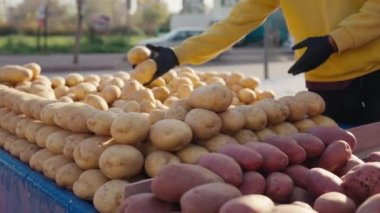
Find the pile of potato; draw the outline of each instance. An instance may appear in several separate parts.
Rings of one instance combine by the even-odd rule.
[[[331,212],[344,213],[365,213],[378,212],[380,208],[380,152],[373,153],[363,161],[351,153],[356,147],[356,138],[349,132],[337,127],[326,127],[320,126],[312,129],[307,133],[298,133],[287,136],[272,136],[261,142],[250,142],[243,145],[235,143],[226,144],[216,153],[207,153],[201,156],[196,164],[182,164],[176,163],[164,166],[152,180],[148,186],[142,187],[139,193],[131,193],[123,202],[120,212],[184,212],[188,213],[209,212],[229,213],[242,212],[285,212],[310,213],[314,212],[327,213]]]
[[[214,154],[244,149],[248,153],[252,152],[252,147],[267,141],[277,135],[285,136],[308,132],[315,127],[337,127],[336,122],[321,114],[324,110],[324,100],[314,93],[302,91],[293,96],[280,97],[276,99],[272,92],[259,90],[259,79],[235,73],[221,73],[215,72],[199,73],[186,66],[171,71],[151,83],[145,73],[154,68],[154,62],[144,66],[140,60],[132,74],[123,71],[112,74],[84,75],[76,73],[48,78],[40,74],[42,69],[35,63],[22,66],[11,65],[0,68],[0,111],[0,146],[61,186],[71,190],[80,198],[93,201],[96,208],[101,212],[117,212],[122,200],[125,186],[131,182],[157,176],[165,165],[176,165],[180,163],[191,166],[214,161]],[[242,166],[243,170],[259,171],[259,154],[250,156],[254,161]],[[293,161],[292,157],[275,171],[281,171],[293,164],[300,165],[302,158]],[[291,154],[283,151],[282,158]],[[300,151],[304,148],[299,145],[296,150]],[[235,180],[234,187],[239,184]]]

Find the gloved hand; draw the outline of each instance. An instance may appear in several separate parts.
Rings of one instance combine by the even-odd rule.
[[[337,51],[337,49],[332,39],[328,36],[316,37],[312,37],[308,38],[293,46],[293,50],[301,49],[305,47],[307,48],[305,52],[293,66],[289,69],[288,73],[295,75],[305,72],[309,71],[316,68],[325,62],[330,56],[332,54]]]
[[[156,62],[157,66],[157,70],[154,75],[152,81],[157,78],[161,76],[176,66],[180,64],[177,57],[172,49],[167,47],[156,46],[149,44],[145,46],[151,50],[151,54],[150,58],[154,60]]]

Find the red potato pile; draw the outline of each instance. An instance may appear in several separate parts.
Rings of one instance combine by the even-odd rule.
[[[235,143],[228,143],[221,147],[218,153],[207,153],[201,156],[197,165],[173,164],[164,166],[154,178],[151,183],[151,192],[144,194],[154,200],[145,203],[146,212],[222,212],[312,212],[329,213],[333,208],[335,212],[343,213],[356,212],[377,212],[379,207],[380,183],[380,162],[364,162],[351,153],[356,145],[356,137],[349,132],[337,127],[315,127],[307,133],[298,133],[288,136],[273,136],[262,142],[250,142],[243,145]],[[143,201],[140,194],[128,196],[122,204],[122,212],[130,212],[137,211],[134,207]],[[354,158],[357,163],[350,163]],[[159,207],[156,202],[162,203]],[[378,154],[374,153],[369,156]]]
[[[215,200],[215,205],[210,205],[205,211],[233,212],[237,209],[270,209],[274,211],[304,208],[305,204],[296,201],[312,204],[318,195],[333,190],[345,193],[356,189],[354,176],[341,177],[357,166],[365,163],[351,154],[356,145],[353,135],[339,128],[333,120],[321,114],[325,106],[323,100],[314,93],[302,91],[294,95],[275,99],[273,92],[259,90],[259,79],[237,73],[219,73],[215,72],[199,73],[188,67],[182,67],[171,71],[147,85],[142,85],[149,81],[155,70],[154,62],[147,60],[150,52],[140,46],[128,54],[128,60],[137,66],[133,73],[122,72],[101,75],[72,73],[65,76],[57,76],[50,79],[41,74],[41,68],[35,63],[22,66],[7,66],[0,69],[0,80],[0,109],[0,146],[36,170],[41,172],[61,186],[73,191],[76,196],[86,200],[91,200],[99,212],[119,212],[124,187],[131,182],[151,177],[160,180],[167,175],[168,179],[159,182],[152,193],[128,199],[128,212],[133,212],[145,202],[150,203],[143,208],[164,209],[178,210],[178,205],[190,212],[199,210],[193,208],[193,202],[198,202],[197,206],[204,206],[204,201]],[[182,179],[177,175],[183,166],[190,166],[188,175]],[[365,197],[374,195],[375,192],[364,193],[353,199],[356,205]],[[175,165],[176,171],[162,176],[163,168]],[[320,188],[315,179],[319,175],[326,179]],[[198,199],[197,194],[204,194],[208,199]],[[367,161],[376,161],[375,153]],[[170,191],[174,185],[180,191]],[[211,186],[201,186],[207,183],[215,184]],[[168,201],[178,203],[174,207]],[[374,179],[370,179],[368,184],[373,184]],[[227,207],[221,208],[225,203],[229,203]],[[344,179],[349,184],[344,186]],[[280,203],[285,205],[273,207]],[[321,169],[314,171],[315,166]]]

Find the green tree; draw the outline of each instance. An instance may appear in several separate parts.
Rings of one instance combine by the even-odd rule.
[[[43,3],[47,3],[48,7],[48,28],[50,32],[60,32],[65,31],[69,28],[74,29],[75,25],[76,24],[72,24],[72,18],[68,14],[68,6],[60,4],[60,0],[24,0],[22,3],[13,8],[9,8],[8,15],[8,20],[9,24],[17,28],[17,30],[22,31],[28,30],[29,31],[34,31],[37,27],[38,21],[37,23],[38,12],[40,7]]]
[[[136,21],[136,25],[143,30],[146,34],[151,35],[152,35],[156,34],[159,27],[166,22],[169,17],[169,11],[166,4],[161,2],[154,1],[150,0],[152,1],[145,1],[144,3],[140,3],[136,15],[133,17]]]

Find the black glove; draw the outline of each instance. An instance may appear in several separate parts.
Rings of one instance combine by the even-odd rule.
[[[151,54],[150,58],[154,60],[156,62],[157,66],[157,70],[154,75],[153,80],[161,76],[176,66],[180,64],[177,57],[172,49],[167,47],[156,46],[149,44],[145,46],[151,50]]]
[[[305,52],[297,62],[289,69],[288,73],[295,75],[305,72],[309,71],[316,68],[325,62],[330,56],[332,54],[337,51],[335,47],[330,43],[329,36],[323,36],[321,37],[314,37],[308,38],[293,46],[292,50],[294,50],[306,47],[307,48]]]

